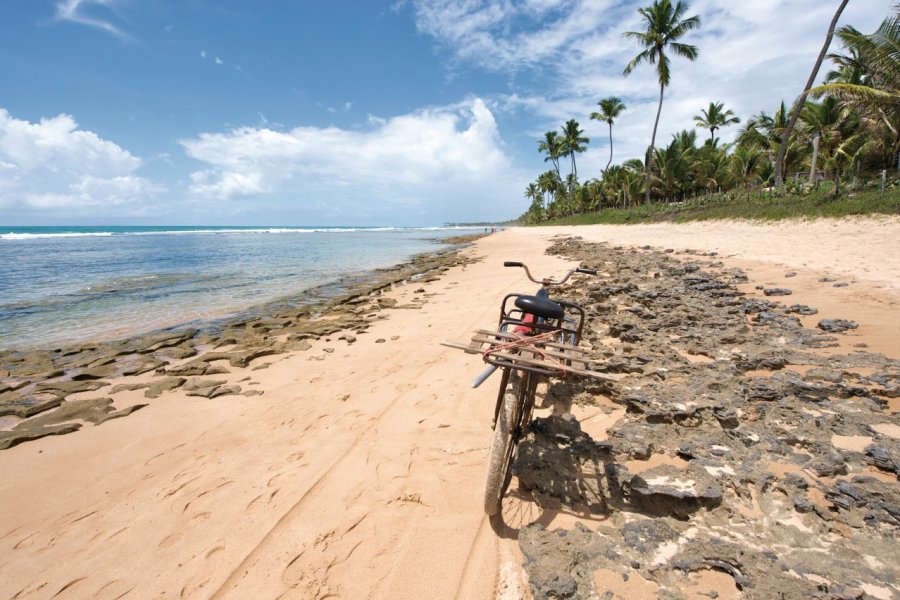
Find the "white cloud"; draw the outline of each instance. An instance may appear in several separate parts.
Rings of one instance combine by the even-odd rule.
[[[91,209],[116,207],[127,212],[139,209],[143,200],[161,189],[135,173],[141,164],[139,159],[112,142],[102,139],[93,132],[81,130],[71,116],[63,114],[34,123],[14,118],[5,109],[0,109],[0,168],[4,176],[0,179],[0,206],[5,212],[42,214],[58,209],[64,209],[76,212]]]
[[[189,156],[208,165],[192,174],[191,193],[208,198],[256,197],[262,195],[293,198],[293,208],[302,212],[323,199],[333,215],[349,214],[383,222],[415,221],[415,216],[440,214],[445,219],[471,218],[475,215],[508,216],[524,210],[510,200],[518,200],[526,180],[514,170],[502,148],[493,114],[481,99],[475,98],[456,105],[429,108],[387,119],[370,117],[365,130],[299,127],[283,133],[263,127],[244,127],[225,133],[207,133],[181,142]],[[412,213],[402,215],[393,213],[401,208]]]
[[[56,5],[56,20],[67,21],[96,28],[116,36],[122,39],[131,39],[129,35],[109,20],[87,14],[91,6],[99,6],[111,11],[115,11],[117,0],[60,0]]]
[[[624,31],[640,29],[639,3],[607,0],[504,0],[409,0],[418,31],[433,37],[449,54],[448,68],[455,71],[462,64],[493,72],[516,74],[510,83],[512,91],[498,101],[503,110],[527,112],[532,118],[532,138],[570,118],[576,118],[603,149],[607,146],[605,125],[588,120],[599,99],[613,94],[622,98],[628,107],[614,126],[616,161],[642,156],[649,141],[656,113],[659,89],[652,66],[643,65],[627,78],[621,76],[625,64],[641,50],[621,36]],[[692,0],[687,15],[700,14],[703,27],[683,39],[700,47],[700,57],[694,64],[676,56],[672,58],[672,82],[666,93],[657,141],[667,144],[674,132],[694,127],[693,116],[712,101],[722,101],[744,119],[762,110],[773,111],[782,99],[790,103],[803,87],[822,44],[837,3],[814,0],[761,0],[751,3],[726,0]],[[840,24],[850,23],[864,31],[872,31],[891,10],[895,0],[868,0],[847,5]],[[586,156],[593,177],[607,160],[593,160]],[[718,132],[724,142],[733,139],[737,126]],[[605,158],[606,152],[599,152],[596,158]],[[836,40],[830,50],[839,49]]]
[[[215,64],[220,65],[224,64],[221,58],[217,56],[215,56],[214,59]]]

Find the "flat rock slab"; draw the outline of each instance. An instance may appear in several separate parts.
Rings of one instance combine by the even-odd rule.
[[[148,398],[154,398],[158,397],[164,393],[178,388],[184,384],[187,380],[183,377],[167,377],[163,379],[155,381],[148,386],[143,395]]]
[[[57,407],[63,402],[63,398],[50,394],[36,394],[29,396],[23,397],[0,405],[0,417],[5,416],[15,416],[23,419]]]
[[[48,426],[31,429],[7,431],[0,431],[0,450],[8,449],[21,443],[34,440],[53,435],[62,435],[74,432],[81,428],[81,424],[77,423],[68,423],[68,424]]]
[[[37,384],[35,389],[38,391],[51,393],[63,397],[73,394],[98,390],[110,384],[106,382],[100,381],[50,381],[52,382],[41,383]]]

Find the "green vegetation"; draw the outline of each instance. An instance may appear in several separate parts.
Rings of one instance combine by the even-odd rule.
[[[612,165],[612,126],[626,108],[618,97],[603,98],[589,118],[609,123],[610,160],[598,176],[579,183],[575,159],[589,144],[576,119],[570,119],[557,131],[548,131],[537,147],[553,167],[527,186],[524,194],[532,203],[520,220],[526,224],[557,223],[630,223],[646,221],[722,218],[772,219],[799,216],[837,216],[874,213],[898,214],[897,174],[900,169],[900,4],[873,34],[863,34],[849,25],[833,31],[843,0],[828,31],[821,56],[833,64],[822,85],[803,92],[790,110],[783,100],[773,113],[761,112],[743,121],[721,102],[711,101],[707,108],[698,108],[693,127],[674,134],[666,147],[656,147],[656,134],[665,89],[671,78],[669,53],[693,60],[700,50],[679,40],[700,26],[699,16],[684,18],[689,6],[682,1],[654,0],[651,6],[639,9],[644,30],[623,34],[644,48],[625,68],[626,75],[642,63],[655,65],[660,86],[659,107],[646,157]],[[742,125],[734,143],[724,145],[716,135],[723,127]],[[784,184],[777,184],[776,165],[783,147]],[[832,34],[842,43],[841,52],[826,55]],[[570,158],[570,172],[562,179],[560,160]],[[697,128],[708,130],[710,135],[699,141]],[[810,78],[810,86],[819,68],[818,60]],[[881,191],[883,172],[886,176],[885,191]]]
[[[831,184],[823,184],[820,189],[806,194],[792,193],[779,193],[775,190],[769,191],[742,191],[691,198],[681,202],[637,205],[629,208],[604,208],[598,211],[557,218],[540,223],[546,225],[628,224],[661,222],[681,222],[717,219],[772,220],[791,218],[844,217],[853,215],[900,214],[900,180],[893,180],[890,188],[883,192],[876,188],[845,194],[835,198]]]

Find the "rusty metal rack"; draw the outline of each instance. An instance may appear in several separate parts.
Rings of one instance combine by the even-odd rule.
[[[500,368],[515,369],[549,377],[564,378],[568,375],[575,375],[610,381],[620,381],[624,375],[606,373],[595,370],[599,362],[586,351],[573,345],[558,343],[559,336],[553,336],[554,331],[548,334],[532,336],[500,331],[477,330],[468,344],[449,341],[440,342],[443,346],[462,350],[470,354],[481,354],[485,362]]]

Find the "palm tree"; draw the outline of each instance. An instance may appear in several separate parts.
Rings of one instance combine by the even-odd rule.
[[[801,110],[805,103],[808,93],[812,86],[829,47],[838,21],[849,0],[842,0],[832,19],[823,45],[806,85],[794,105],[781,142],[775,163],[775,171],[776,185],[783,185],[783,164],[788,145],[789,139]]]
[[[525,191],[525,197],[529,199],[534,200],[538,199],[543,200],[541,188],[537,182],[529,183]]]
[[[539,187],[542,193],[545,194],[545,206],[549,209],[552,204],[555,200],[556,195],[561,186],[560,179],[557,173],[553,170],[544,172],[540,175],[537,181]],[[549,194],[551,200],[547,201],[546,194]]]
[[[559,159],[563,154],[563,141],[556,131],[546,131],[544,140],[538,140],[538,152],[547,152],[547,157],[545,157],[544,162],[551,161],[555,169],[557,177],[561,178],[559,170]]]
[[[584,131],[580,129],[579,123],[575,119],[571,119],[566,122],[562,128],[562,146],[563,148],[562,155],[569,155],[571,158],[572,169],[571,173],[577,178],[577,171],[575,159],[575,154],[584,152],[585,146],[590,140],[583,135]]]
[[[709,129],[711,134],[710,143],[714,143],[716,129],[730,125],[740,123],[740,119],[734,115],[733,111],[729,109],[725,110],[722,102],[710,102],[709,108],[701,110],[701,114],[694,117],[697,127],[702,128]]]
[[[625,32],[623,36],[636,40],[645,49],[632,59],[624,69],[624,75],[628,75],[639,65],[644,62],[655,64],[660,88],[659,104],[650,145],[647,153],[645,201],[650,202],[650,177],[651,161],[662,105],[665,87],[669,84],[671,76],[670,67],[670,60],[667,54],[667,49],[691,61],[696,59],[699,51],[695,46],[678,42],[687,32],[699,28],[701,19],[697,15],[682,19],[689,6],[680,0],[673,6],[670,0],[655,0],[651,6],[639,9],[639,13],[643,19],[644,31],[636,32]]]
[[[614,120],[626,107],[619,97],[611,96],[598,101],[601,111],[591,113],[590,118],[599,121],[605,121],[609,124],[610,156],[606,168],[608,170],[612,161],[613,153],[612,124],[614,124]]]
[[[828,55],[838,66],[838,70],[830,72],[826,84],[811,90],[811,94],[825,93],[836,96],[858,113],[864,126],[883,149],[885,155],[895,156],[900,150],[900,13],[885,19],[873,34],[865,35],[851,27],[842,27],[836,34],[846,47],[849,55]]]

